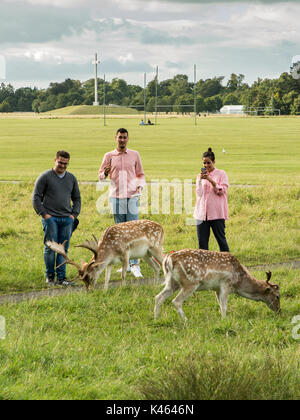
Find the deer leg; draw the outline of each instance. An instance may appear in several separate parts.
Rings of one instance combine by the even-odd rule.
[[[179,293],[172,302],[181,318],[185,321],[187,321],[187,317],[186,317],[184,312],[182,308],[183,302],[197,289],[198,285],[197,283],[197,286],[193,285],[191,285],[185,288],[186,289],[182,288]]]
[[[159,278],[160,266],[160,264],[153,259],[150,253],[146,255],[145,255],[144,259],[151,268],[153,268],[154,272],[155,272],[154,283],[158,282]]]
[[[127,269],[129,265],[129,257],[128,253],[127,253],[122,260],[122,272],[121,277],[122,275],[122,286],[125,286],[126,284],[126,277]]]
[[[125,286],[126,284],[126,275],[127,271],[128,263],[124,264],[123,263],[121,277],[121,282],[122,286]]]
[[[148,252],[161,264],[163,264],[162,263],[164,256],[161,248],[156,247],[152,247],[151,249],[150,247]]]
[[[160,312],[160,308],[164,301],[174,293],[178,288],[179,287],[177,283],[171,278],[171,273],[168,273],[166,279],[166,283],[165,287],[155,298],[154,318],[157,319],[159,315]]]
[[[112,266],[111,264],[106,267],[105,277],[105,281],[104,290],[107,290],[108,288],[109,283],[111,274]]]
[[[221,316],[223,320],[226,317],[228,300],[229,293],[228,289],[223,287],[224,288],[220,288],[220,290],[216,292],[217,299],[221,310]]]

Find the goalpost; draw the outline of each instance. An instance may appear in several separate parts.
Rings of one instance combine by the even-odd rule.
[[[125,108],[129,108],[139,110],[141,114],[143,110],[143,121],[144,125],[147,125],[147,113],[154,113],[155,121],[153,125],[157,125],[157,121],[159,109],[167,108],[168,109],[172,108],[172,112],[182,113],[182,108],[188,109],[189,107],[194,117],[194,124],[197,125],[197,106],[196,83],[196,64],[194,64],[194,79],[193,88],[194,104],[168,104],[158,105],[158,66],[156,66],[155,85],[155,103],[153,112],[147,110],[148,102],[147,104],[146,90],[147,84],[146,77],[146,73],[144,73],[143,104],[137,105],[113,105],[114,107]],[[252,107],[244,108],[243,111],[247,116],[264,116],[268,115],[279,116],[281,115],[280,109],[276,109],[270,106],[265,107]],[[106,124],[107,107],[111,105],[106,105],[106,88],[105,83],[106,77],[104,73],[103,85],[103,115],[104,127]],[[96,54],[93,63],[95,66],[95,100],[93,105],[98,105],[97,80],[98,80],[97,71],[97,67],[100,63]]]
[[[244,108],[243,112],[247,115],[250,116],[264,116],[268,115],[279,116],[281,115],[281,113],[280,109],[278,109],[271,107],[247,107],[249,108]]]
[[[196,65],[194,65],[194,81],[193,85],[194,103],[192,104],[181,104],[159,105],[158,102],[158,66],[156,67],[155,84],[155,105],[154,109],[155,121],[154,125],[157,125],[158,111],[161,108],[173,108],[173,112],[179,113],[178,109],[186,108],[190,108],[194,116],[194,124],[197,125],[197,113],[196,84]],[[146,89],[147,85],[146,78],[146,73],[144,73],[144,105],[114,105],[114,107],[127,108],[136,109],[141,108],[144,112],[144,116],[143,120],[145,125],[147,125],[146,121],[147,117],[147,110]],[[106,126],[107,107],[110,106],[106,104],[106,76],[104,73],[103,84],[103,116],[104,126]],[[96,68],[100,61],[98,61],[96,55],[94,63]],[[97,75],[97,71],[95,69],[95,87],[96,85]],[[96,99],[93,105],[97,104]],[[95,92],[95,97],[97,95]],[[95,90],[96,93],[96,87]]]

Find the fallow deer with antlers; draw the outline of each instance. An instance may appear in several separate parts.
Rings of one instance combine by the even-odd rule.
[[[122,284],[125,284],[127,267],[130,259],[139,258],[144,258],[145,260],[155,272],[155,280],[159,279],[160,264],[163,260],[162,245],[163,247],[164,234],[162,226],[158,223],[148,220],[138,220],[117,224],[107,228],[102,235],[99,241],[93,234],[93,240],[88,240],[77,246],[90,250],[94,255],[88,263],[84,263],[80,265],[69,259],[65,251],[64,244],[59,244],[50,240],[46,243],[51,249],[51,250],[60,254],[65,258],[65,263],[74,265],[78,270],[81,280],[85,283],[87,290],[91,287],[94,287],[98,278],[104,269],[106,269],[105,283],[104,288],[107,289],[110,279],[112,265],[121,262],[122,264]]]
[[[246,268],[240,263],[236,257],[227,252],[217,252],[204,250],[184,249],[165,256],[163,263],[163,267],[165,278],[165,288],[155,297],[155,306],[154,315],[156,319],[159,315],[161,304],[179,288],[181,288],[179,293],[172,302],[180,316],[185,320],[187,319],[182,308],[183,302],[196,290],[215,290],[221,313],[223,319],[226,315],[228,298],[229,294],[233,293],[252,300],[259,301],[263,301],[269,308],[275,312],[280,312],[280,300],[279,285],[270,284],[271,272],[267,272],[267,280],[266,282],[255,279]]]

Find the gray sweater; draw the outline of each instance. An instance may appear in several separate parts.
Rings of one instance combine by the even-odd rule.
[[[57,175],[53,169],[46,171],[40,175],[36,182],[32,198],[33,206],[37,214],[43,216],[48,213],[53,216],[64,217],[72,215],[76,217],[79,215],[81,207],[81,198],[78,183],[76,177],[72,174],[68,172],[65,172],[65,176],[61,178]],[[73,207],[71,207],[71,200],[73,203]]]

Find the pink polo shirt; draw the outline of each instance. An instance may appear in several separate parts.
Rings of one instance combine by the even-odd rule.
[[[130,198],[136,193],[139,186],[144,187],[145,185],[145,178],[139,153],[135,150],[127,149],[121,153],[116,149],[105,154],[99,171],[99,180],[103,180],[106,178],[104,172],[104,167],[111,164],[112,168],[110,172],[111,185],[110,186],[110,197],[119,198]]]
[[[228,219],[228,207],[227,200],[228,178],[225,172],[216,168],[208,175],[214,180],[217,185],[214,188],[208,180],[201,179],[199,174],[197,177],[196,184],[196,191],[197,201],[194,213],[194,218],[198,220],[205,220]]]

